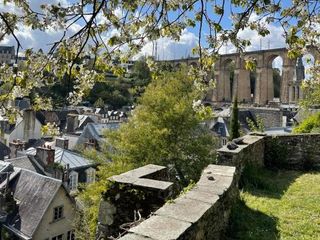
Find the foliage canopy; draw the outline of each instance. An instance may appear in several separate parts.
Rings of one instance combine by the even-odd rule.
[[[16,63],[18,63],[18,55],[23,47],[27,60],[23,69],[19,69],[5,65],[0,68],[1,79],[5,90],[0,96],[1,100],[13,100],[17,97],[30,96],[34,108],[48,109],[53,104],[41,90],[45,86],[50,86],[63,82],[67,83],[66,103],[71,104],[79,103],[97,81],[104,79],[103,71],[111,71],[117,75],[123,75],[125,71],[120,64],[136,56],[147,43],[163,37],[179,40],[184,29],[193,28],[198,34],[198,46],[194,53],[200,56],[200,66],[197,75],[206,82],[206,72],[216,60],[220,49],[227,43],[231,43],[242,53],[246,47],[251,44],[249,40],[241,38],[240,31],[247,28],[257,32],[262,37],[269,34],[268,23],[282,25],[289,50],[289,57],[296,58],[306,51],[306,46],[311,45],[319,49],[320,32],[318,28],[320,21],[319,15],[320,7],[319,1],[293,1],[288,4],[284,4],[280,1],[258,0],[236,0],[229,2],[222,0],[217,1],[205,0],[183,0],[179,1],[165,0],[161,1],[145,0],[120,1],[116,0],[87,0],[71,1],[66,4],[59,2],[32,5],[26,0],[4,0],[3,5],[10,6],[7,11],[5,6],[0,12],[0,28],[1,32],[0,41],[10,34],[15,39],[17,44]],[[47,54],[42,51],[36,52],[21,45],[17,31],[23,25],[39,31],[54,30],[63,32],[61,39],[53,43]],[[203,33],[204,29],[208,30],[205,39]],[[250,61],[246,66],[253,67]],[[79,29],[71,33],[70,29]]]

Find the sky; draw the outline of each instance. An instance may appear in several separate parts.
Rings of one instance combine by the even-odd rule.
[[[193,29],[184,29],[179,42],[166,38],[157,39],[158,59],[164,60],[184,58],[192,56],[192,49],[197,46],[198,38],[198,25]],[[32,48],[36,50],[41,48],[45,51],[50,49],[52,43],[58,40],[62,35],[62,31],[57,31],[51,28],[44,32],[37,30],[32,30],[31,28],[21,25],[16,33],[17,37],[20,39],[23,49]],[[240,30],[239,37],[250,40],[252,45],[246,49],[248,51],[286,47],[283,35],[283,31],[281,27],[276,25],[267,24],[270,31],[270,33],[267,37],[261,38],[256,32],[249,29]],[[48,3],[56,3],[60,2],[63,6],[75,0],[30,0],[31,9],[39,10],[39,1],[41,4]],[[152,55],[154,42],[148,42],[142,49],[140,56],[148,56]],[[0,11],[14,12],[16,10],[13,4],[4,5],[2,0],[0,0]],[[228,44],[220,50],[222,54],[235,52],[235,48],[230,44]],[[4,40],[0,41],[0,45],[15,45],[15,40],[11,37],[6,37]],[[71,35],[76,32],[81,28],[81,24],[74,24],[66,35]],[[223,19],[222,27],[229,28],[231,24],[231,17]],[[207,26],[204,26],[202,39],[204,39],[206,35],[209,31]],[[284,0],[280,3],[286,6],[286,5],[290,4],[290,0]],[[278,66],[281,64],[281,58],[275,60],[275,65]],[[250,20],[254,21],[257,17],[254,13]],[[230,14],[231,9],[227,9],[226,16]],[[237,8],[232,10],[236,12]],[[226,4],[231,0],[227,0]]]

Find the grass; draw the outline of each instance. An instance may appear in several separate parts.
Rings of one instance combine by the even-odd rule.
[[[273,240],[277,239],[290,240],[311,240],[320,239],[320,172],[316,173],[306,173],[295,171],[282,171],[276,172],[264,169],[257,172],[249,171],[252,177],[246,178],[243,182],[243,189],[240,195],[240,200],[234,208],[231,217],[230,227],[229,227],[227,239],[251,240],[255,239],[260,240]]]

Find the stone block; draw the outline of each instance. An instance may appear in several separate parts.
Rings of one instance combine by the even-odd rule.
[[[125,176],[131,178],[139,178],[144,177],[146,176],[162,170],[166,169],[166,167],[152,164],[149,164],[144,166],[127,172],[120,175]]]
[[[146,237],[139,235],[128,233],[130,234],[127,234],[120,238],[119,240],[153,240],[152,238]]]
[[[158,215],[170,217],[176,219],[193,223],[197,222],[208,210],[211,206],[210,204],[191,199],[185,198],[186,197],[181,197],[175,200],[174,199],[174,203],[169,203],[165,205],[157,211],[156,212],[155,214]]]
[[[214,193],[215,192],[207,191],[206,189],[202,189],[198,187],[195,187],[197,188],[191,190],[184,195],[185,198],[191,199],[207,203],[212,205],[216,203],[219,199],[219,195]]]
[[[179,239],[179,238],[191,225],[191,223],[163,216],[152,216],[147,220],[143,222],[137,226],[130,229],[129,232],[144,236],[149,237],[156,240],[168,240]]]
[[[138,180],[134,182],[134,185],[143,187],[148,188],[160,190],[166,190],[170,188],[173,184],[172,182],[168,182],[155,180],[143,178],[139,178]]]

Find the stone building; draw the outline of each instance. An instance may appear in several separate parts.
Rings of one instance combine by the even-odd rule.
[[[9,239],[30,240],[39,240],[48,239],[52,240],[65,239],[74,239],[73,227],[72,223],[75,215],[75,203],[66,190],[61,180],[56,179],[41,175],[37,173],[28,170],[17,168],[13,168],[9,163],[1,163],[1,173],[9,173],[8,181],[2,179],[0,185],[0,190],[3,194],[1,196],[1,208],[2,232],[6,232],[9,235]]]
[[[0,46],[0,64],[4,63],[11,64],[15,57],[15,50],[14,46]]]

